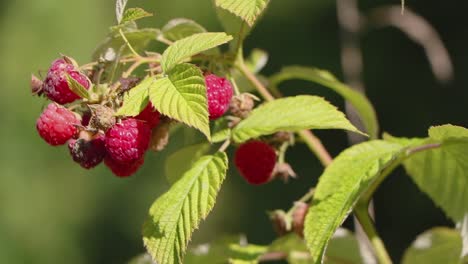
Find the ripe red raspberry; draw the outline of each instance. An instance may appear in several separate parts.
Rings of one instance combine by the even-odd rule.
[[[231,99],[233,95],[233,89],[230,82],[226,79],[222,77],[219,77],[213,74],[205,76],[205,82],[207,87],[207,91],[208,107],[210,120],[216,119],[220,117],[228,110]]]
[[[275,151],[272,147],[265,143],[257,140],[253,140],[243,144],[239,146],[235,153],[235,164],[239,171],[242,176],[250,183],[256,185],[264,184],[270,180],[275,166],[277,157]]]
[[[120,177],[127,177],[132,175],[143,165],[144,161],[144,157],[140,158],[140,159],[130,163],[121,163],[117,161],[116,161],[109,156],[106,156],[104,160],[105,165],[117,176]]]
[[[153,107],[151,103],[149,103],[141,113],[137,116],[134,118],[136,119],[144,121],[152,128],[156,127],[159,123],[160,121],[160,113],[156,110]]]
[[[79,72],[73,64],[69,63],[63,59],[56,59],[52,64],[48,72],[43,86],[43,90],[46,96],[51,100],[61,104],[70,103],[80,98],[72,91],[70,89],[67,81],[66,74],[68,74],[87,89],[89,88],[90,84],[87,79],[85,75]]]
[[[111,158],[120,163],[132,163],[142,158],[148,148],[151,135],[151,129],[147,124],[139,120],[132,118],[128,118],[119,123],[116,124],[106,132],[106,138],[105,143],[108,154]]]
[[[64,144],[77,133],[77,128],[74,126],[79,125],[80,121],[75,114],[71,111],[55,103],[50,103],[37,120],[36,125],[37,130],[40,136],[49,144],[53,146]]]
[[[101,163],[104,158],[106,154],[105,141],[105,136],[101,134],[91,140],[87,140],[83,138],[76,139],[71,139],[68,143],[68,147],[71,155],[74,161],[81,165],[84,169],[89,169],[94,167]]]

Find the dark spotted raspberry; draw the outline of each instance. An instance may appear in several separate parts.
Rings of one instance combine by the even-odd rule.
[[[92,139],[88,140],[84,138],[75,139],[71,139],[68,144],[69,150],[72,157],[74,161],[81,165],[84,169],[89,169],[94,167],[101,163],[106,155],[105,140],[105,136],[101,134],[96,136]]]

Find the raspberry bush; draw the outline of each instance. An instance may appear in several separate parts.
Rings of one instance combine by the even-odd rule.
[[[380,133],[376,114],[371,103],[364,94],[356,91],[325,70],[292,65],[271,76],[263,76],[260,72],[266,62],[266,52],[257,50],[251,57],[244,57],[243,42],[268,5],[268,0],[213,0],[214,6],[226,32],[209,32],[202,26],[188,19],[173,19],[160,29],[139,29],[135,21],[153,15],[140,8],[125,8],[127,1],[118,0],[116,5],[117,25],[111,27],[109,36],[96,50],[90,63],[79,65],[72,57],[62,56],[52,63],[44,79],[33,76],[31,83],[33,94],[51,100],[40,115],[36,125],[39,136],[52,146],[68,144],[71,159],[86,169],[91,169],[103,162],[115,176],[124,178],[135,174],[144,164],[146,151],[162,151],[171,144],[170,135],[180,128],[201,133],[203,140],[189,143],[177,152],[190,157],[180,167],[190,166],[185,172],[169,177],[170,189],[153,203],[143,227],[143,241],[148,255],[135,258],[132,263],[145,263],[148,259],[160,264],[185,263],[253,263],[271,260],[286,260],[290,263],[335,263],[336,258],[345,263],[361,263],[365,261],[355,254],[359,244],[353,233],[340,227],[346,218],[353,212],[371,243],[370,253],[381,263],[392,263],[369,215],[368,206],[376,189],[398,166],[403,165],[417,185],[455,222],[461,222],[468,213],[468,179],[468,129],[450,124],[430,127],[427,138],[402,138]],[[252,188],[280,179],[286,182],[298,176],[287,161],[287,150],[303,142],[325,168],[318,184],[286,210],[278,209],[268,214],[279,237],[269,245],[255,245],[232,239],[215,242],[206,250],[200,250],[189,243],[192,234],[209,214],[226,178],[231,159],[238,172]],[[337,108],[321,97],[312,95],[281,96],[281,83],[292,79],[300,79],[319,84],[336,92],[353,107],[358,118],[352,122]],[[311,130],[343,129],[353,136],[362,138],[363,142],[346,149],[333,159],[317,136]],[[164,49],[153,48],[152,42],[159,42],[165,45]],[[338,247],[339,239],[345,246]]]

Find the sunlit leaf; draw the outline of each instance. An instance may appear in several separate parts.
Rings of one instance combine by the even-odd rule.
[[[366,96],[361,93],[354,90],[334,77],[330,72],[314,68],[299,66],[291,66],[283,68],[279,73],[273,75],[270,79],[270,86],[277,87],[282,82],[293,79],[300,79],[320,84],[331,89],[342,96],[346,100],[355,108],[367,131],[366,131],[372,139],[378,138],[378,123],[375,111],[371,103]]]
[[[304,234],[312,257],[313,263],[322,263],[328,243],[334,233],[351,212],[361,195],[367,191],[374,181],[382,172],[386,168],[390,166],[394,166],[400,163],[400,157],[405,155],[406,146],[399,144],[379,140],[375,140],[356,145],[342,152],[325,170],[320,179],[315,191],[313,199],[306,217]]]
[[[460,256],[461,256],[462,244],[462,240],[459,232],[453,229],[442,227],[438,227],[427,231],[417,237],[410,247],[406,251],[403,257],[402,264],[441,264],[443,263],[452,264],[462,263]]]
[[[158,264],[174,264],[183,263],[183,256],[189,241],[193,232],[198,226],[201,220],[205,219],[215,204],[216,198],[222,183],[225,179],[228,162],[226,154],[219,152],[214,155],[201,157],[177,182],[173,184],[170,190],[156,200],[152,206],[149,213],[149,217],[144,226],[143,231],[143,237],[144,243],[149,253]]]
[[[264,135],[269,135],[279,131],[297,131],[305,129],[343,129],[355,132],[360,133],[346,118],[343,113],[338,110],[332,105],[320,97],[303,95],[301,96],[289,97],[280,99],[270,102],[268,102],[253,110],[249,116],[238,124],[232,131],[233,139],[237,142],[241,142]]]
[[[155,108],[161,113],[167,116],[182,122],[190,126],[197,128],[210,139],[210,133],[206,89],[204,78],[199,68],[193,65],[184,63],[176,66],[167,72],[167,76],[156,80],[151,87],[149,93],[150,100]]]
[[[182,39],[175,42],[170,46],[166,49],[161,58],[161,63],[162,69],[166,72],[170,71],[173,67],[182,62],[186,59],[202,52],[221,45],[227,43],[233,38],[225,33],[198,33]]]

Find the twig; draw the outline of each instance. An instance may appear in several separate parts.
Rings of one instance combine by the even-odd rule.
[[[226,151],[226,150],[229,146],[231,142],[230,141],[229,139],[225,141],[221,146],[218,151],[218,152],[222,152]]]
[[[119,29],[119,32],[121,36],[125,43],[133,54],[137,57],[141,57],[134,49],[130,43],[129,42],[122,30],[123,29]]]
[[[374,224],[368,213],[368,209],[366,204],[366,206],[357,206],[354,211],[364,231],[369,238],[374,249],[378,260],[380,264],[391,264],[392,261],[388,254],[382,241],[377,233],[375,229]]]
[[[431,143],[433,144],[429,144],[416,147],[408,149],[407,151],[407,155],[411,155],[419,152],[428,150],[433,149],[439,148],[441,147],[441,143]]]
[[[283,252],[268,252],[264,254],[258,259],[259,262],[263,262],[276,261],[283,260],[287,258],[288,256],[289,255]]]
[[[159,35],[157,38],[157,40],[165,44],[170,46],[171,44],[172,46],[173,42],[167,39],[162,35]]]

